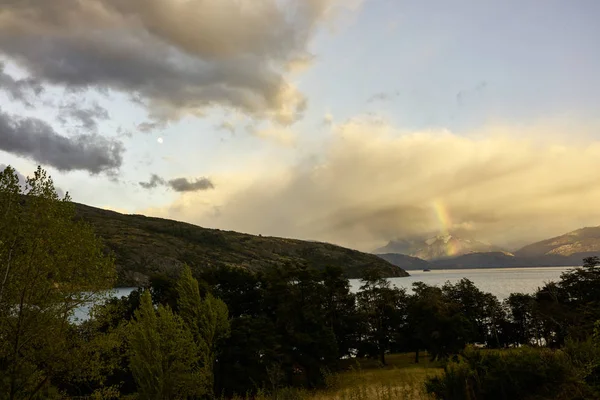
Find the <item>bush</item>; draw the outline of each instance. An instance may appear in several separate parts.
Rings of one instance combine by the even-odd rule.
[[[451,400],[475,400],[484,399],[488,400],[549,399],[587,399],[595,398],[584,380],[580,370],[572,362],[568,354],[563,351],[522,347],[524,348],[498,351],[481,351],[469,347],[456,361],[447,364],[442,376],[430,378],[426,383],[426,389],[438,399]]]

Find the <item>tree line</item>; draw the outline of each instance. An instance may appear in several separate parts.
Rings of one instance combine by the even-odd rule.
[[[344,359],[370,357],[385,365],[387,353],[413,352],[415,364],[424,356],[447,363],[444,374],[427,382],[428,390],[439,399],[518,398],[522,385],[548,390],[549,385],[568,383],[580,393],[596,394],[600,379],[600,302],[600,260],[596,257],[585,259],[584,266],[564,273],[558,282],[548,283],[533,294],[512,294],[502,302],[491,294],[480,291],[469,279],[434,287],[417,281],[410,292],[393,286],[375,269],[367,269],[355,294],[341,268],[325,267],[319,270],[291,264],[254,271],[236,267],[182,269],[176,276],[152,275],[149,284],[120,299],[105,295],[115,280],[114,260],[103,253],[101,244],[89,226],[75,218],[69,196],[59,199],[51,180],[41,168],[23,185],[10,167],[0,173],[0,399],[77,398],[204,399],[249,395],[261,391],[276,393],[283,387],[319,388],[327,375],[339,371]],[[85,321],[73,321],[74,310],[91,303],[96,304]],[[502,380],[491,372],[511,371],[522,371]],[[482,353],[473,347],[511,350]],[[496,391],[499,381],[505,389]]]

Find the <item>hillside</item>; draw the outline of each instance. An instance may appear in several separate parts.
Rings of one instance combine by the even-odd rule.
[[[600,253],[600,227],[585,227],[556,237],[531,244],[526,246],[515,252],[515,255],[522,257],[559,256],[571,257],[579,254]]]
[[[384,254],[377,254],[377,256],[405,270],[421,270],[431,268],[432,264],[429,262],[416,257],[409,256],[401,254],[393,253],[388,253]]]
[[[514,267],[523,266],[524,261],[520,260],[512,254],[505,252],[486,252],[482,253],[474,253],[466,254],[453,258],[433,261],[434,268],[441,269],[455,269],[484,268],[493,268]]]
[[[135,285],[146,281],[149,276],[154,273],[174,274],[184,262],[195,268],[203,268],[221,266],[232,266],[257,270],[269,266],[282,266],[289,263],[317,268],[328,266],[341,266],[348,278],[358,278],[366,268],[373,267],[382,269],[387,277],[397,277],[408,276],[406,271],[387,262],[377,256],[329,244],[273,237],[265,237],[213,229],[208,229],[181,222],[138,215],[127,215],[75,203],[77,216],[91,223],[97,233],[104,241],[107,248],[115,253],[120,286]]]
[[[403,254],[429,261],[440,259],[450,258],[473,252],[488,252],[499,251],[498,247],[489,244],[474,240],[462,238],[454,235],[440,235],[428,238],[417,238],[392,240],[385,246],[374,251],[375,254],[386,254],[390,253]]]
[[[581,266],[583,258],[594,255],[600,255],[599,253],[578,253],[568,256],[556,255],[552,254],[548,255],[527,257],[519,257],[507,252],[476,252],[465,254],[455,257],[433,260],[429,262],[400,254],[379,254],[378,256],[383,258],[391,263],[408,271],[413,270],[421,270],[425,268],[434,269],[454,269],[499,268],[536,267],[571,266]]]

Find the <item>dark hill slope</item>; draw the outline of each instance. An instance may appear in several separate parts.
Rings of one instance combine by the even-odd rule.
[[[420,270],[432,268],[432,264],[430,262],[423,260],[419,258],[397,253],[388,253],[384,254],[377,254],[377,256],[405,270]]]
[[[185,262],[195,269],[222,266],[231,266],[257,270],[268,266],[303,265],[315,268],[322,268],[326,266],[338,266],[343,268],[348,278],[358,278],[366,268],[374,267],[379,268],[389,277],[400,277],[409,275],[404,270],[385,261],[377,256],[325,243],[270,237],[255,236],[236,232],[202,228],[191,224],[171,220],[135,215],[127,215],[75,203],[78,216],[92,224],[98,235],[104,240],[106,247],[114,252],[119,275],[119,285],[133,285],[146,281],[151,274],[156,273],[174,274]]]

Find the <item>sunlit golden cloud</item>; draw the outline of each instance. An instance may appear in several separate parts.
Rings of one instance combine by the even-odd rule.
[[[292,165],[264,163],[230,175],[213,177],[219,190],[200,196],[183,196],[167,208],[146,210],[153,214],[190,221],[201,225],[257,233],[328,241],[368,251],[395,237],[432,232],[468,232],[479,239],[510,247],[584,226],[600,224],[600,211],[597,206],[600,201],[600,169],[596,167],[600,156],[600,141],[585,134],[594,124],[564,124],[557,120],[525,126],[491,125],[463,136],[446,130],[420,131],[404,131],[381,121],[361,117],[331,128],[331,139],[310,161]]]

